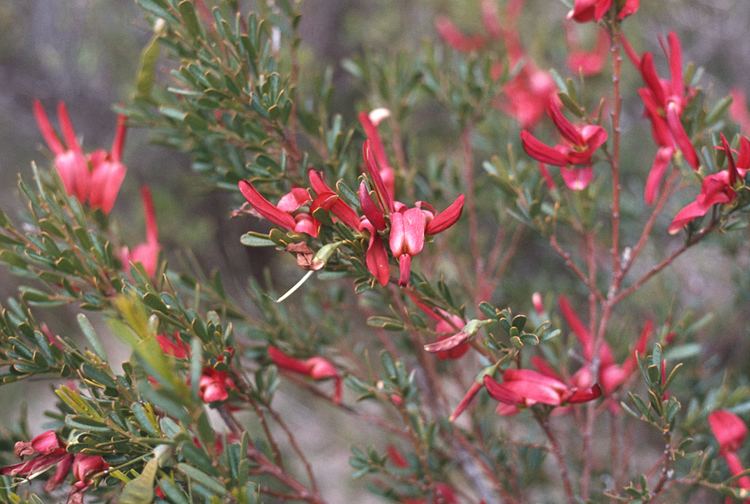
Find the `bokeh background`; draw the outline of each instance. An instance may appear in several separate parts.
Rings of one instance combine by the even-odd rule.
[[[50,113],[59,99],[67,102],[77,131],[87,148],[110,146],[116,120],[112,105],[129,99],[141,50],[152,33],[133,0],[5,0],[0,3],[0,202],[10,215],[18,204],[15,195],[18,172],[28,177],[31,162],[48,163],[49,158],[30,112],[33,99],[40,98]],[[191,252],[203,268],[223,271],[226,283],[241,285],[249,275],[260,275],[270,258],[263,249],[245,249],[238,242],[248,223],[230,220],[228,211],[236,197],[213,189],[191,172],[188,157],[149,143],[148,131],[130,130],[124,157],[130,171],[115,210],[127,243],[141,242],[144,230],[137,187],[148,183],[154,191],[162,244],[172,264],[186,263]],[[478,27],[477,0],[305,0],[302,30],[305,46],[303,63],[308,70],[331,64],[335,74],[336,108],[351,118],[362,95],[340,66],[341,59],[371,47],[410,47],[435,40],[433,23],[436,12],[451,15],[462,28]],[[746,36],[750,20],[750,3],[746,0],[643,0],[641,10],[625,30],[639,49],[658,50],[657,36],[673,28],[682,37],[687,61],[695,61],[705,68],[704,86],[715,100],[734,86],[750,93],[750,37]],[[709,336],[698,335],[707,365],[728,364],[739,372],[747,371],[748,330],[736,313],[750,313],[750,283],[743,272],[750,270],[746,230],[724,242],[716,241],[680,261],[666,288],[682,285],[681,303],[716,314]],[[548,0],[528,0],[522,37],[541,67],[562,67],[565,53],[561,23],[567,8],[561,3]],[[49,402],[27,399],[47,395],[52,400],[48,383],[26,383],[0,389],[0,402],[13,406],[0,409],[0,424],[17,420],[22,402],[28,401],[33,422],[43,422],[42,411]],[[320,436],[315,427],[298,418],[296,426],[309,432],[305,443],[332,464],[328,485],[337,486],[337,478],[347,478],[346,428],[334,446]],[[72,327],[72,310],[62,309],[54,311],[50,324],[58,333]],[[640,128],[638,99],[632,96],[626,104],[625,128]],[[17,283],[0,269],[0,297],[14,296]],[[625,143],[625,155],[651,161],[638,147],[638,137]],[[526,253],[517,268],[533,268],[537,257]],[[626,78],[634,85],[636,76],[629,66]],[[557,48],[547,38],[561,41]]]

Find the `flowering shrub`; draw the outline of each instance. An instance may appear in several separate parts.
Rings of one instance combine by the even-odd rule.
[[[329,462],[305,449],[309,431],[292,426],[299,418],[333,443],[343,436],[337,425],[353,418],[358,427],[349,460],[360,496],[367,490],[389,501],[405,503],[510,502],[701,502],[718,497],[750,501],[746,420],[750,390],[732,387],[700,360],[696,331],[717,331],[708,318],[688,312],[675,292],[655,295],[654,280],[692,250],[732,235],[748,224],[750,152],[749,113],[741,91],[719,99],[702,89],[701,72],[685,63],[679,34],[672,32],[660,41],[665,57],[638,52],[629,38],[642,13],[638,0],[577,0],[555,20],[569,48],[557,71],[521,39],[523,16],[533,1],[476,1],[478,30],[464,29],[446,13],[432,13],[427,43],[398,56],[374,49],[341,64],[365,92],[351,108],[337,109],[330,72],[304,58],[298,2],[268,2],[251,11],[234,0],[137,0],[154,33],[143,53],[131,100],[120,107],[111,150],[85,151],[63,102],[57,106],[57,129],[38,100],[32,110],[52,159],[20,174],[19,195],[25,210],[12,217],[0,212],[0,260],[21,282],[18,294],[0,308],[0,384],[52,378],[56,400],[47,425],[31,433],[24,422],[0,431],[2,502],[35,502],[53,497],[75,502],[333,502],[339,494],[317,479],[332,472]],[[125,128],[144,127],[159,141],[188,154],[204,181],[233,195],[226,218],[241,219],[248,231],[236,240],[251,250],[272,248],[275,265],[264,282],[248,278],[245,289],[225,289],[220,275],[169,265],[150,188],[141,188],[146,241],[128,247],[118,231],[117,199],[126,177]],[[79,333],[57,334],[47,309],[63,304],[76,311]],[[117,347],[128,349],[124,363],[113,356]]]

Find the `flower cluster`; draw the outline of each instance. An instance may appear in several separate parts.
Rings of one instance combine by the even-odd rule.
[[[608,137],[607,131],[603,127],[594,124],[574,125],[563,114],[560,101],[557,97],[553,97],[549,100],[547,111],[562,138],[561,142],[551,147],[538,140],[532,133],[525,129],[521,133],[521,139],[523,147],[527,154],[539,162],[561,167],[561,172],[566,185],[573,190],[581,190],[587,187],[593,177],[593,155],[606,141]]]
[[[372,114],[360,116],[367,138],[363,145],[364,172],[369,176],[370,186],[363,180],[358,192],[362,217],[324,181],[322,173],[310,168],[308,172],[310,186],[316,197],[312,198],[309,189],[295,187],[274,206],[247,180],[239,181],[239,188],[246,200],[257,213],[271,222],[288,230],[317,237],[321,223],[312,216],[317,209],[328,211],[341,222],[353,230],[369,236],[365,262],[369,271],[380,285],[386,285],[390,279],[388,255],[384,244],[387,238],[390,250],[399,267],[398,285],[404,286],[409,283],[412,258],[423,251],[426,237],[437,234],[449,228],[460,218],[464,200],[462,194],[442,212],[437,212],[429,203],[418,201],[412,208],[395,199],[394,175],[375,124],[384,116],[377,108]]]
[[[65,144],[59,140],[40,102],[36,100],[33,109],[39,128],[46,143],[55,156],[54,165],[67,193],[75,197],[82,203],[86,203],[93,208],[100,208],[106,215],[111,212],[127,171],[126,166],[121,162],[126,132],[126,118],[122,115],[118,116],[116,131],[111,151],[98,150],[85,154],[77,138],[64,101],[58,104],[58,117]]]
[[[45,491],[51,491],[58,487],[72,470],[74,480],[67,500],[68,504],[82,504],[85,491],[93,485],[93,476],[108,469],[109,465],[101,456],[78,453],[69,453],[65,444],[56,432],[50,430],[39,435],[27,442],[23,441],[16,442],[14,451],[18,458],[31,457],[20,463],[0,468],[0,475],[11,476],[19,476],[31,479],[56,466],[54,474],[47,482],[45,486]]]

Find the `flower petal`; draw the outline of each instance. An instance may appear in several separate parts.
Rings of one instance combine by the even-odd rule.
[[[426,234],[431,235],[439,233],[453,226],[459,219],[461,215],[464,203],[464,194],[458,196],[454,202],[428,222],[425,230]]]
[[[40,101],[38,99],[33,102],[33,112],[41,134],[50,150],[57,156],[61,154],[66,150],[58,138]]]
[[[239,189],[245,198],[259,214],[271,222],[289,230],[293,230],[296,224],[294,218],[289,214],[279,209],[270,202],[257,191],[250,181],[246,180],[241,180],[238,184]]]
[[[590,183],[593,178],[593,168],[590,166],[578,167],[572,167],[564,166],[560,169],[563,180],[567,187],[575,191],[579,191],[585,189]]]
[[[730,451],[737,451],[744,442],[748,432],[748,430],[743,420],[736,415],[726,410],[717,410],[708,415],[708,422],[713,434],[719,444],[720,448],[723,452]]]
[[[520,134],[522,143],[524,150],[529,156],[538,161],[555,166],[564,166],[568,164],[567,156],[540,141],[526,130],[522,130]]]
[[[696,218],[704,216],[711,207],[703,205],[696,201],[693,201],[681,209],[673,219],[668,228],[668,234],[675,234],[678,232],[690,222]]]
[[[366,264],[369,272],[373,275],[380,285],[384,286],[388,283],[390,275],[390,267],[387,252],[384,244],[381,238],[376,232],[372,232],[366,254]]]
[[[671,102],[667,105],[666,116],[668,125],[676,143],[686,160],[694,170],[698,170],[700,163],[697,153],[681,122],[677,109],[677,104]]]
[[[662,147],[658,149],[648,176],[644,191],[644,202],[649,205],[653,204],[659,193],[659,189],[664,175],[671,162],[674,149],[670,147]]]

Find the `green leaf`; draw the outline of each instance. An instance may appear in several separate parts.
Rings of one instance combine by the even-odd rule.
[[[242,235],[240,239],[241,244],[245,246],[252,247],[271,247],[276,245],[268,236],[263,234],[250,231]]]
[[[184,463],[180,463],[175,467],[182,473],[192,480],[204,486],[218,495],[223,496],[226,494],[226,489],[220,482],[196,468]]]
[[[158,459],[153,457],[145,466],[142,473],[137,477],[125,485],[118,501],[121,504],[141,504],[153,502],[154,497],[154,480],[158,467]]]
[[[382,316],[372,316],[367,319],[367,325],[371,327],[379,328],[391,331],[403,331],[404,327],[403,322],[399,320],[394,318]]]
[[[192,0],[184,0],[178,4],[178,9],[185,25],[190,35],[197,38],[203,34],[201,28]]]
[[[107,355],[97,334],[87,317],[83,314],[77,314],[77,321],[83,333],[92,349],[103,361],[107,362]]]

